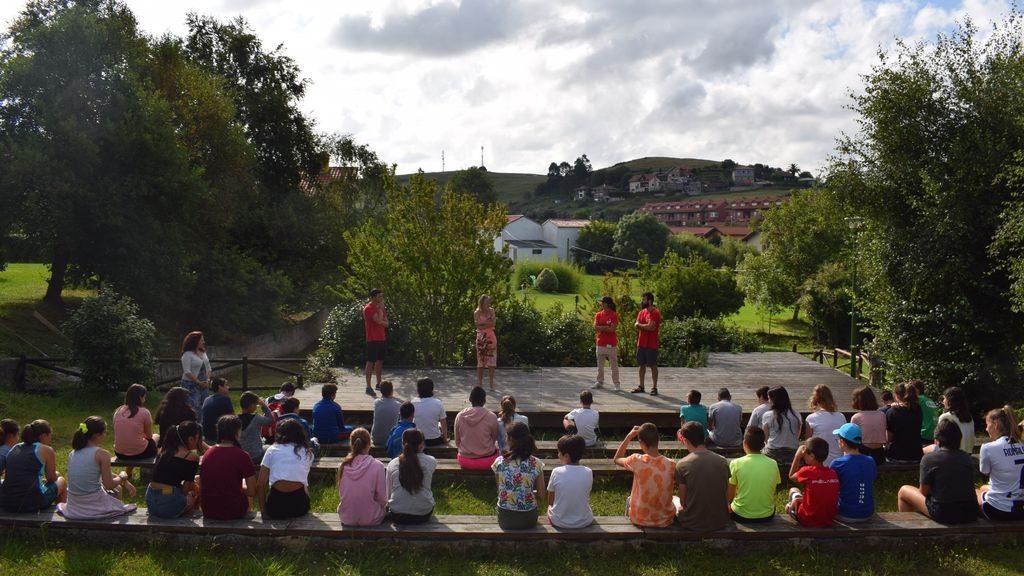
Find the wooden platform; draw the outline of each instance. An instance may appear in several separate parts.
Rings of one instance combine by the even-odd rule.
[[[601,412],[601,428],[623,428],[650,421],[662,428],[678,426],[678,410],[690,389],[701,390],[704,405],[715,403],[719,388],[726,387],[731,391],[733,401],[741,405],[747,414],[757,405],[755,390],[762,386],[786,386],[796,410],[806,410],[806,404],[814,385],[825,384],[831,388],[841,411],[851,412],[852,391],[861,384],[847,375],[795,353],[787,352],[761,353],[713,353],[709,355],[707,367],[698,369],[659,367],[659,396],[629,393],[638,383],[637,368],[620,368],[622,391],[613,390],[608,369],[604,389],[594,391],[594,409]],[[593,385],[597,367],[549,367],[530,370],[509,368],[496,370],[496,392],[489,392],[486,406],[497,412],[502,394],[511,394],[516,398],[519,412],[527,415],[533,427],[560,428],[563,415],[579,405],[579,392]],[[429,377],[435,382],[435,396],[442,400],[450,419],[469,404],[469,392],[477,382],[474,368],[414,369],[389,369],[385,362],[383,377],[395,384],[395,397],[404,400],[416,396],[415,382],[422,377]],[[351,370],[337,368],[338,400],[348,420],[368,425],[372,420],[373,399],[365,393],[365,375]],[[321,398],[320,385],[313,384],[297,392],[303,410],[307,411]],[[647,373],[647,388],[652,387]]]

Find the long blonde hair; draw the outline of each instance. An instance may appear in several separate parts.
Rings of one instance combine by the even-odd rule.
[[[814,387],[807,407],[812,410],[819,408],[831,413],[837,411],[837,406],[830,388],[827,385],[819,384]]]
[[[986,415],[986,419],[990,420],[998,426],[1003,435],[1007,435],[1012,443],[1018,443],[1020,439],[1017,429],[1017,423],[1014,411],[1008,404],[1000,408],[990,410]]]
[[[371,443],[371,437],[369,432],[365,428],[361,427],[354,430],[351,434],[349,439],[350,443],[350,450],[339,466],[338,471],[338,482],[340,483],[345,467],[352,464],[356,456],[363,454],[368,453]]]
[[[481,294],[478,300],[478,305],[475,311],[478,312],[482,311],[485,299],[490,303],[492,298],[487,294]]]

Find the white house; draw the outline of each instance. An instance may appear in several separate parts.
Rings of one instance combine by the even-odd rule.
[[[516,264],[527,261],[539,261],[548,262],[554,260],[557,256],[556,246],[542,240],[507,240],[505,243],[508,248],[508,257]]]
[[[633,176],[629,181],[629,189],[630,193],[635,194],[643,192],[653,192],[662,190],[663,183],[658,174],[652,173]]]
[[[522,215],[508,215],[506,225],[500,234],[494,238],[494,248],[496,252],[501,252],[505,244],[511,240],[531,240],[535,241],[544,239],[541,225],[529,218]]]
[[[559,261],[566,261],[570,258],[572,247],[574,249],[580,230],[591,221],[583,219],[549,219],[542,224],[543,240],[555,246],[557,256]]]
[[[586,186],[579,186],[574,191],[574,200],[582,200],[586,199],[589,192],[590,192],[590,188]]]

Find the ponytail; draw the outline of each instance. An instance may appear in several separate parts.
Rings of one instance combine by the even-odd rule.
[[[901,383],[894,386],[894,393],[897,399],[902,403],[906,405],[912,410],[920,411],[920,406],[918,402],[918,394],[914,385],[909,383],[907,384]]]
[[[187,450],[187,439],[198,436],[201,432],[201,428],[199,424],[193,421],[186,421],[169,427],[161,437],[161,445],[160,452],[156,459],[157,463],[167,458],[172,458],[180,447],[185,447]]]
[[[340,482],[345,467],[349,465],[354,461],[355,457],[368,451],[371,443],[371,438],[369,433],[365,428],[361,427],[354,430],[350,436],[350,450],[339,466],[338,473],[338,481]]]
[[[1007,405],[1001,408],[990,410],[986,415],[986,419],[991,420],[999,428],[1002,435],[1007,435],[1011,443],[1018,443],[1020,439],[1017,429],[1016,415],[1011,407]]]
[[[47,421],[43,420],[36,420],[22,428],[20,436],[20,441],[28,445],[38,442],[40,436],[52,433],[52,429]]]
[[[106,428],[106,424],[102,417],[96,416],[89,416],[83,423],[79,424],[79,428],[75,432],[72,439],[72,446],[73,450],[81,450],[86,447],[93,436],[104,433]]]
[[[506,395],[502,397],[500,404],[500,410],[498,414],[499,419],[507,426],[512,422],[516,411],[516,401],[512,395]]]
[[[409,494],[415,494],[421,489],[425,476],[418,457],[419,448],[424,443],[424,437],[421,431],[414,428],[409,428],[403,432],[402,440],[403,446],[402,452],[399,457],[399,483]]]

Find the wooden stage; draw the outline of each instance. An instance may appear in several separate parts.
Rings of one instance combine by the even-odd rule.
[[[595,390],[593,408],[601,412],[601,428],[623,428],[650,421],[663,428],[678,427],[678,408],[690,389],[698,389],[702,394],[702,403],[709,406],[717,400],[717,392],[723,386],[730,390],[733,401],[741,405],[747,414],[757,405],[755,390],[762,386],[784,386],[788,389],[795,409],[804,412],[813,387],[818,384],[826,384],[831,388],[841,411],[851,413],[852,391],[861,384],[845,374],[792,352],[769,352],[765,353],[713,353],[709,355],[707,367],[697,369],[659,367],[659,396],[629,393],[638,384],[638,368],[620,368],[621,391],[615,391],[610,380],[610,370],[606,369],[605,389]],[[561,427],[562,415],[579,406],[578,395],[594,383],[597,367],[548,367],[528,370],[510,368],[498,369],[495,378],[497,391],[488,393],[487,408],[497,412],[502,394],[511,394],[517,399],[518,411],[528,416],[532,427]],[[383,378],[394,382],[396,398],[406,400],[414,397],[416,379],[429,376],[435,383],[435,396],[442,400],[451,422],[460,410],[469,406],[468,395],[476,380],[475,368],[391,369],[385,363]],[[365,393],[365,376],[348,369],[336,369],[339,392],[337,400],[353,423],[368,424],[372,421],[373,399]],[[321,397],[320,386],[315,384],[297,392],[303,412],[308,412]],[[650,389],[650,373],[645,384]]]

